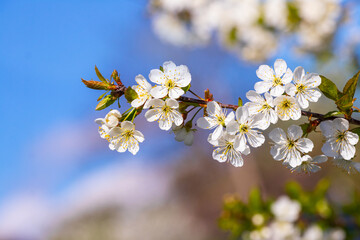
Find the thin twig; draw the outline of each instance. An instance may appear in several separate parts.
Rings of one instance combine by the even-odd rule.
[[[301,114],[304,116],[316,118],[320,120],[320,121],[331,120],[338,118],[334,116],[330,117],[325,117],[325,115],[308,111],[301,110]],[[181,96],[179,99],[180,101],[185,102],[198,104],[203,105],[207,105],[208,102],[204,100],[196,99],[188,97]],[[235,110],[239,107],[237,105],[227,104],[219,103],[219,104],[221,107]],[[349,118],[351,119],[347,119],[351,124],[360,125],[360,120],[355,119],[353,118]]]

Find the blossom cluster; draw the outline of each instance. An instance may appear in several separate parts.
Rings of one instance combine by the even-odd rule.
[[[321,78],[316,73],[305,74],[303,67],[298,67],[293,71],[289,68],[283,59],[276,60],[273,68],[267,65],[261,65],[256,72],[258,77],[263,80],[256,83],[253,90],[247,92],[246,96],[250,101],[243,106],[236,109],[235,116],[232,111],[226,116],[225,112],[217,102],[213,101],[207,104],[207,112],[208,116],[202,117],[197,120],[197,126],[204,129],[216,129],[209,135],[208,142],[217,148],[213,151],[213,158],[221,162],[229,161],[234,167],[239,167],[243,165],[243,160],[242,155],[246,155],[250,153],[250,147],[256,148],[261,146],[265,142],[265,138],[262,132],[268,128],[271,124],[276,124],[279,119],[285,121],[292,119],[297,121],[301,116],[301,109],[305,109],[309,106],[309,102],[317,102],[321,95],[320,91],[316,88],[321,84]],[[313,170],[319,166],[313,167],[314,163],[318,163],[318,158],[313,159],[308,155],[303,154],[311,152],[314,146],[312,141],[307,138],[302,138],[303,132],[299,126],[293,125],[288,130],[287,136],[282,129],[277,128],[270,132],[269,137],[274,143],[271,149],[271,153],[275,160],[282,160],[284,164],[289,166],[297,171],[301,170]],[[302,163],[307,164],[307,168],[303,167],[299,168]]]
[[[330,228],[325,231],[318,225],[314,223],[302,230],[298,227],[296,223],[299,219],[301,210],[301,205],[297,200],[293,200],[285,195],[280,197],[270,206],[271,214],[273,215],[273,219],[266,224],[265,218],[266,217],[259,213],[252,216],[252,224],[257,227],[255,230],[243,233],[243,239],[246,240],[296,240],[343,240],[346,238],[346,234],[344,230],[340,228]]]
[[[216,33],[224,46],[237,53],[240,57],[250,61],[260,61],[266,59],[272,54],[283,38],[290,33],[298,37],[298,47],[302,50],[315,53],[325,49],[340,23],[343,10],[339,0],[268,0],[264,1],[258,0],[244,0],[240,1],[234,0],[151,0],[150,5],[153,12],[153,27],[158,36],[165,41],[178,46],[193,46],[204,45],[211,40],[213,33]]]
[[[319,88],[323,79],[316,73],[306,73],[302,66],[296,67],[293,72],[282,59],[277,59],[273,67],[266,65],[260,65],[255,74],[261,80],[255,83],[254,88],[246,93],[246,97],[249,101],[242,106],[226,105],[214,101],[212,97],[202,98],[190,90],[191,75],[187,67],[183,65],[178,66],[170,61],[165,62],[162,67],[150,71],[148,78],[154,85],[148,82],[144,76],[139,75],[134,78],[137,84],[130,88],[134,95],[130,102],[132,107],[122,114],[117,110],[112,110],[103,118],[96,119],[96,123],[100,124],[99,130],[100,136],[109,141],[109,149],[121,152],[130,151],[133,155],[139,151],[139,143],[145,141],[142,133],[135,129],[134,119],[141,111],[146,110],[145,117],[149,123],[157,121],[160,129],[167,131],[172,130],[177,141],[181,141],[188,145],[193,145],[194,135],[193,121],[202,108],[205,114],[195,120],[198,128],[212,130],[207,139],[214,148],[212,155],[213,159],[219,162],[229,162],[236,167],[241,167],[244,163],[243,156],[250,154],[252,148],[257,148],[263,145],[266,139],[263,132],[278,121],[299,120],[302,115],[302,110],[306,110],[311,102],[317,102],[322,95]],[[324,155],[314,156],[308,154],[313,150],[314,145],[302,128],[296,125],[291,125],[286,132],[280,128],[270,130],[269,136],[271,146],[270,153],[276,161],[280,161],[293,172],[299,172],[312,173],[321,170],[319,164],[327,161],[328,157],[332,158],[335,165],[343,168],[349,172],[360,172],[360,163],[351,161],[355,155],[355,146],[359,140],[359,136],[349,130],[349,121],[343,118],[336,118],[318,123],[326,141],[322,148]],[[194,94],[203,105],[195,102],[187,103],[182,96],[188,91]],[[187,118],[191,111],[198,108],[189,121]],[[189,111],[187,107],[192,107]]]

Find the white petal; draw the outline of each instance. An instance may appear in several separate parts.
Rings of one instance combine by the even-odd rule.
[[[326,158],[328,157],[324,155],[321,155],[314,157],[312,161],[314,163],[321,163],[326,162],[328,158]]]
[[[150,71],[149,77],[150,81],[151,81],[158,84],[164,84],[166,82],[166,78],[164,73],[158,69],[154,69]]]
[[[288,128],[287,133],[290,139],[292,140],[296,140],[300,138],[303,134],[303,132],[300,126],[294,125],[293,125]]]
[[[147,99],[148,98],[136,98],[138,99],[134,99],[131,103],[131,106],[136,108],[142,106],[145,102]]]
[[[274,78],[274,74],[275,76],[273,69],[271,68],[267,65],[262,65],[257,69],[256,74],[258,77],[259,78],[265,81],[271,82]]]
[[[296,148],[300,150],[302,153],[306,153],[311,152],[314,146],[313,142],[310,139],[306,138],[303,138],[299,139],[296,143]]]
[[[144,136],[140,131],[136,130],[134,130],[134,137],[137,141],[142,142],[145,140]]]
[[[196,125],[200,128],[205,129],[209,129],[213,127],[214,125],[214,124],[211,120],[210,122],[210,118],[208,117],[202,117],[198,119]]]
[[[345,160],[349,160],[353,158],[355,155],[356,150],[354,146],[350,144],[343,144],[341,148],[340,149],[340,154]]]
[[[235,115],[233,111],[231,111],[227,116],[225,119],[225,125],[229,124],[229,123],[235,119]]]
[[[122,122],[121,123],[121,128],[125,130],[131,130],[135,129],[135,126],[132,122],[128,121],[124,121]]]
[[[322,149],[321,149],[324,154],[329,157],[337,157],[338,155],[339,154],[334,151],[333,150],[329,142],[327,142],[323,145]]]
[[[215,128],[214,132],[212,134],[212,140],[214,141],[218,139],[222,136],[223,132],[223,126],[219,125],[219,126]]]
[[[163,66],[164,72],[168,74],[168,72],[175,70],[176,66],[175,63],[174,63],[171,61],[167,61],[163,63]]]
[[[284,73],[285,75],[286,69],[287,71],[287,66],[286,62],[282,59],[277,59],[274,64],[274,68],[276,76],[276,77],[280,78]]]
[[[289,83],[285,85],[285,89],[287,94],[291,96],[295,96],[296,92],[296,88],[294,84],[290,83]]]
[[[132,153],[133,155],[137,155],[136,154],[139,150],[139,145],[137,141],[134,141],[130,143],[128,147],[128,151]]]
[[[282,82],[283,84],[287,84],[291,82],[293,78],[293,74],[291,70],[289,69],[287,69],[287,70],[283,77],[282,78]]]
[[[269,134],[269,138],[275,142],[275,143],[280,144],[285,144],[287,139],[285,132],[280,128],[276,128],[272,130]]]
[[[356,134],[352,132],[348,131],[345,133],[346,139],[351,145],[353,145],[357,144],[359,140],[359,136]]]
[[[231,164],[235,167],[242,167],[244,162],[240,154],[236,155],[235,155],[230,159],[229,159]]]
[[[296,97],[298,103],[302,109],[305,109],[309,107],[309,103],[305,95],[301,93],[299,93]]]
[[[302,79],[305,74],[305,73],[304,69],[300,66],[298,67],[294,70],[294,76],[293,74],[294,81],[295,83],[302,82]]]
[[[217,115],[219,115],[222,111],[222,110],[218,103],[214,101],[212,101],[207,103],[207,106],[206,110],[208,114],[212,116]]]
[[[166,100],[165,103],[166,105],[173,109],[177,109],[179,106],[179,105],[178,101],[177,101],[173,99],[170,98]]]
[[[148,110],[145,114],[145,118],[148,120],[146,121],[152,122],[158,120],[161,116],[161,111],[160,113],[159,109],[152,109]]]
[[[239,123],[244,123],[248,120],[249,116],[249,112],[247,108],[247,107],[244,106],[242,107],[237,108],[236,113],[236,118]]]
[[[171,116],[175,125],[178,126],[180,126],[183,122],[183,118],[181,114],[176,110],[173,110],[171,114]]]
[[[349,124],[348,120],[347,120],[343,118],[337,118],[333,120],[333,126],[338,130],[341,132],[344,132],[348,130],[349,128]]]
[[[238,134],[235,139],[234,146],[235,149],[242,152],[243,151],[245,150],[247,145],[246,142],[247,144],[246,138],[244,134]]]
[[[135,81],[143,88],[148,91],[150,91],[150,90],[152,87],[150,83],[148,83],[144,76],[143,76],[140,74],[135,77]]]
[[[246,93],[246,97],[252,102],[257,103],[262,103],[264,102],[264,98],[260,96],[257,92],[256,94],[256,91],[251,90]]]
[[[276,124],[278,120],[278,117],[275,111],[271,109],[269,112],[270,120],[270,121],[272,124]]]
[[[323,135],[328,138],[334,136],[336,132],[336,130],[333,125],[333,122],[331,120],[327,120],[320,123],[320,129]]]
[[[95,118],[95,123],[99,124],[100,125],[106,124],[105,123],[105,119],[103,118],[97,118],[96,120]]]
[[[226,125],[226,131],[230,134],[235,135],[239,130],[239,126],[238,122],[234,121],[232,121]]]
[[[251,146],[255,148],[261,146],[265,141],[265,137],[261,134],[256,131],[252,130],[247,133],[247,138],[248,142]]]
[[[212,158],[220,162],[226,162],[227,158],[227,155],[224,154],[225,149],[223,148],[218,148],[214,150],[212,156],[214,157]]]
[[[176,87],[175,87],[169,90],[169,97],[173,99],[177,99],[178,98],[185,93],[183,89]]]
[[[168,93],[168,88],[167,88],[164,86],[156,86],[150,90],[150,94],[155,98],[161,98],[165,97]]]
[[[269,90],[272,86],[272,82],[269,82],[261,81],[256,83],[255,82],[254,88],[256,92],[260,94],[265,92],[269,91]]]
[[[284,93],[285,89],[285,87],[280,85],[278,85],[274,87],[270,90],[270,94],[275,97],[280,96]]]
[[[170,119],[168,118],[163,119],[159,120],[159,128],[162,130],[166,130],[166,131],[170,129],[172,125],[172,123]]]
[[[164,106],[165,105],[165,101],[164,101],[160,99],[152,99],[151,101],[150,99],[149,106],[153,107],[157,107],[160,108]]]
[[[304,80],[305,84],[310,87],[313,88],[318,87],[321,83],[321,79],[319,75],[317,74],[312,73],[310,74],[305,75]]]

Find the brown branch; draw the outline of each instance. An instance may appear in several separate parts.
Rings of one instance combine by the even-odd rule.
[[[334,117],[325,117],[325,115],[308,111],[301,110],[301,114],[304,116],[315,118],[316,118],[320,121],[317,122],[320,123],[322,121],[328,120],[332,120],[338,117],[332,116]],[[188,97],[181,96],[179,99],[180,101],[185,102],[198,104],[203,105],[207,105],[208,101],[201,100]],[[235,110],[239,107],[236,105],[227,104],[219,103],[219,104],[221,107]],[[347,119],[351,124],[360,125],[360,120],[355,119],[353,118],[349,118],[351,119]]]

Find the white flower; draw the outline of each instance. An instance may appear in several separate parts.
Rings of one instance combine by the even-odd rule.
[[[282,129],[278,128],[275,129],[270,132],[269,136],[275,143],[271,148],[271,154],[275,160],[284,160],[284,163],[288,163],[292,167],[296,167],[300,165],[302,161],[301,153],[306,153],[311,152],[314,146],[313,143],[310,139],[306,138],[301,138],[303,132],[300,126],[293,125],[288,128],[287,135],[285,133]]]
[[[227,126],[226,131],[233,135],[237,134],[235,140],[235,147],[241,151],[245,149],[248,143],[253,147],[257,147],[261,146],[264,142],[265,138],[260,131],[253,129],[256,128],[261,128],[262,122],[258,115],[249,116],[249,112],[246,106],[237,108],[236,113],[236,117],[237,121],[231,121]]]
[[[149,105],[153,107],[153,109],[148,110],[145,115],[147,121],[152,122],[158,120],[160,129],[165,130],[169,130],[172,126],[173,122],[176,126],[180,126],[183,122],[183,118],[182,116],[177,109],[178,109],[179,105],[177,101],[173,99],[169,98],[165,101],[164,101],[160,99],[152,99],[149,104]]]
[[[286,121],[290,119],[295,120],[296,120],[300,119],[301,115],[301,111],[300,107],[297,102],[293,97],[284,96],[280,96],[274,99],[275,110],[278,116],[281,120]]]
[[[334,165],[342,169],[348,173],[349,174],[360,173],[360,164],[359,162],[355,162],[350,160],[345,160],[341,158],[337,159],[333,159],[332,162]]]
[[[297,67],[294,72],[294,78],[293,80],[295,84],[289,83],[286,86],[286,93],[290,95],[295,97],[299,104],[301,108],[305,109],[309,107],[309,102],[317,102],[321,95],[321,94],[317,87],[321,84],[321,79],[319,75],[311,73],[307,75],[302,67]]]
[[[301,208],[301,205],[296,201],[290,199],[286,196],[281,196],[272,204],[271,209],[272,212],[275,216],[278,221],[290,222],[294,222],[298,219]]]
[[[180,96],[184,94],[184,90],[181,88],[188,86],[191,81],[191,76],[188,69],[185,65],[176,66],[173,62],[169,61],[163,64],[163,68],[164,72],[160,70],[156,69],[151,70],[149,75],[149,79],[153,82],[162,85],[160,86],[156,86],[150,91],[151,95],[155,98],[162,98],[169,94],[169,98],[176,99],[180,97]]]
[[[143,142],[144,138],[143,134],[139,131],[135,130],[135,126],[132,122],[128,121],[123,121],[125,122],[121,122],[121,126],[119,127],[112,128],[109,132],[109,143],[110,141],[109,148],[112,150],[116,150],[119,152],[124,152],[127,150],[133,154],[134,155],[138,152],[139,148],[139,146],[138,142]]]
[[[257,93],[264,93],[270,90],[271,95],[276,97],[281,95],[284,93],[286,84],[291,82],[292,78],[292,72],[287,66],[286,62],[281,59],[277,59],[274,64],[275,73],[272,68],[267,65],[262,65],[257,69],[256,73],[259,78],[264,81],[256,83],[254,87]]]
[[[197,126],[203,129],[211,129],[215,128],[215,129],[212,135],[212,140],[216,140],[219,139],[222,134],[224,130],[224,127],[234,119],[234,114],[232,111],[226,116],[224,112],[217,102],[213,101],[207,103],[207,107],[206,109],[208,116],[199,118],[197,121]]]
[[[193,144],[194,136],[194,130],[183,126],[178,126],[174,125],[172,129],[175,134],[175,140],[180,142],[184,142],[185,145],[190,146]]]
[[[216,140],[213,140],[212,136],[214,133],[210,134],[208,138],[208,142],[218,148],[214,150],[212,155],[214,159],[220,162],[224,162],[229,161],[232,165],[236,167],[240,167],[243,166],[243,161],[242,154],[247,155],[250,153],[250,149],[248,146],[242,151],[241,151],[235,147],[234,142],[236,137],[225,132],[220,136],[220,138]]]
[[[278,117],[274,109],[273,99],[270,94],[266,92],[264,96],[265,96],[265,98],[260,95],[254,91],[253,90],[246,92],[246,97],[252,102],[248,102],[244,105],[249,109],[249,114],[252,115],[256,114],[260,115],[260,118],[264,120],[266,127],[264,125],[264,129],[268,128],[270,124],[270,123],[275,124],[277,123],[278,119]]]
[[[304,155],[302,158],[302,161],[300,165],[296,167],[291,169],[292,172],[305,173],[313,173],[317,172],[322,168],[316,164],[321,163],[322,163],[327,161],[327,157],[324,155],[317,156],[313,158],[308,155]]]
[[[312,225],[306,229],[302,238],[304,240],[320,240],[324,239],[324,235],[322,230],[319,226],[315,225]]]
[[[336,158],[340,158],[340,156],[346,160],[350,160],[354,157],[356,150],[354,146],[358,143],[359,139],[358,135],[350,131],[348,131],[349,127],[349,123],[346,119],[342,118],[335,118],[337,119],[324,121],[320,123],[320,128],[323,134],[327,139],[326,143],[323,145],[322,150],[325,155]]]
[[[149,108],[149,103],[152,98],[150,91],[152,88],[151,84],[147,82],[147,81],[142,75],[138,75],[135,77],[135,81],[139,84],[138,85],[131,87],[134,89],[138,96],[139,97],[135,99],[131,102],[131,106],[137,108],[143,105],[145,109]]]
[[[108,133],[112,128],[117,126],[119,123],[119,119],[120,119],[122,115],[121,114],[118,110],[112,110],[104,117],[106,118],[98,118],[94,121],[98,124],[102,126],[99,126],[99,131],[101,138],[105,138],[109,137],[108,134]]]

